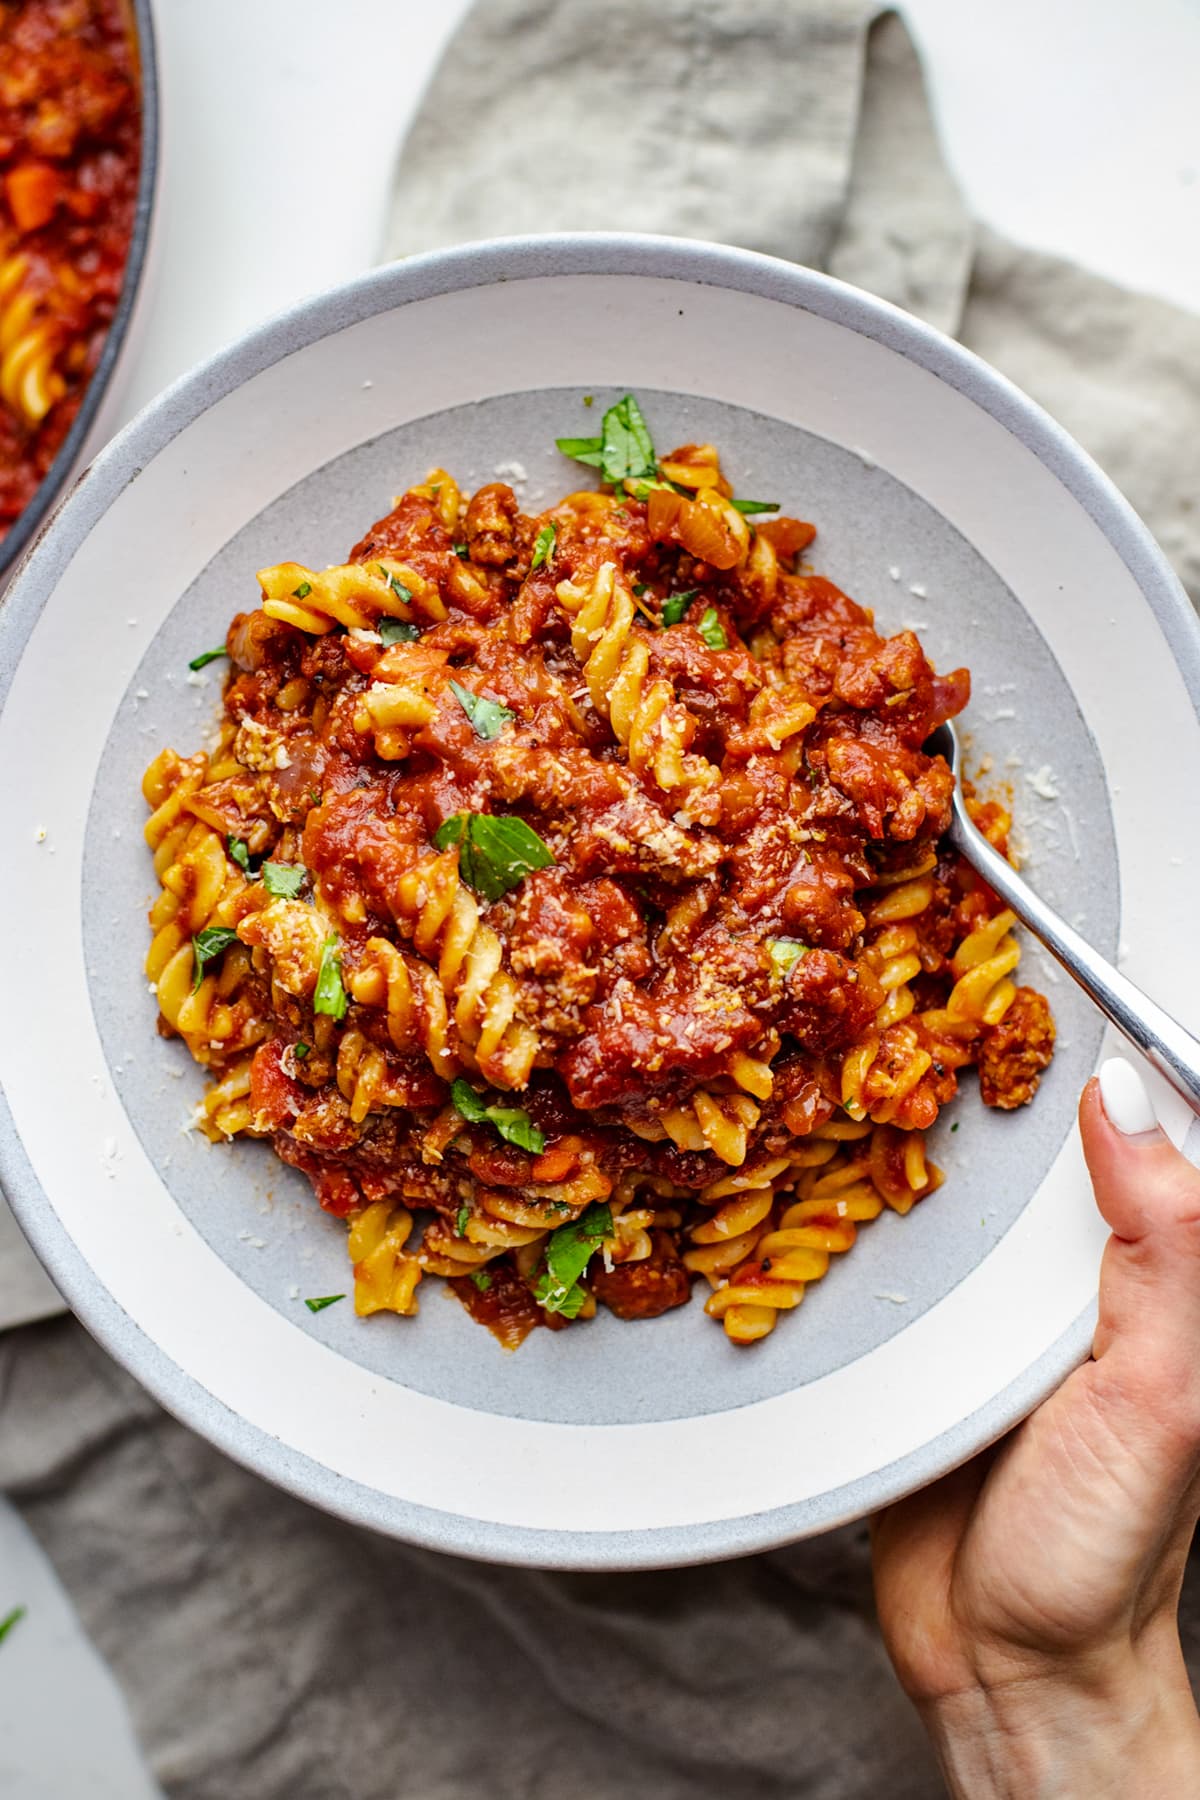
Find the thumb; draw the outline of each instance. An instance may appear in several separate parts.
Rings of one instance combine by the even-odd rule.
[[[1101,1214],[1113,1230],[1102,1264],[1099,1312],[1092,1352],[1114,1401],[1139,1413],[1142,1427],[1154,1422],[1194,1443],[1200,1434],[1200,1253],[1200,1174],[1173,1145],[1159,1126],[1143,1081],[1130,1063],[1114,1057],[1084,1089],[1080,1107],[1080,1125],[1085,1156]]]

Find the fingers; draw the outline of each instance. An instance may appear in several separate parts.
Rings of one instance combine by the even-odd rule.
[[[1200,1175],[1159,1129],[1144,1085],[1128,1063],[1105,1064],[1100,1079],[1089,1083],[1081,1100],[1079,1125],[1100,1211],[1114,1232],[1102,1264],[1098,1323],[1093,1345],[1097,1379],[1093,1397],[1102,1400],[1111,1425],[1129,1440],[1156,1440],[1184,1455],[1200,1440]]]
[[[1132,1065],[1117,1057],[1104,1065],[1099,1078],[1088,1082],[1080,1101],[1079,1118],[1084,1152],[1101,1214],[1119,1238],[1134,1243],[1200,1220],[1200,1173],[1175,1149],[1157,1122],[1148,1092]]]

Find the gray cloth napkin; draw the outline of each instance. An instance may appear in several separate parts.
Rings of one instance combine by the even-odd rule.
[[[341,1525],[264,1486],[166,1416],[67,1319],[46,1319],[47,1287],[27,1282],[0,1233],[0,1321],[44,1320],[0,1335],[0,1477],[55,1561],[89,1631],[122,1680],[156,1774],[175,1800],[610,1800],[799,1795],[809,1800],[931,1800],[943,1791],[918,1726],[891,1676],[873,1623],[865,1529],[852,1528],[763,1557],[696,1570],[634,1576],[560,1576],[482,1567],[407,1548]],[[956,332],[1045,403],[1109,468],[1200,596],[1200,528],[1190,506],[1200,486],[1200,320],[974,230],[938,151],[917,61],[900,21],[853,0],[658,0],[481,0],[447,53],[400,160],[387,247],[392,255],[475,236],[527,230],[624,227],[715,237],[830,269]],[[1200,1668],[1200,1605],[1189,1586],[1184,1642]]]

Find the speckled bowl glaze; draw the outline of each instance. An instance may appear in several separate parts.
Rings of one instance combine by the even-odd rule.
[[[309,1315],[301,1297],[346,1289],[344,1228],[319,1213],[303,1180],[254,1142],[215,1148],[182,1129],[204,1081],[180,1045],[159,1040],[141,966],[152,877],[138,777],[161,743],[192,751],[212,721],[220,687],[186,667],[257,594],[253,571],[280,558],[335,562],[398,490],[442,462],[468,487],[507,471],[532,509],[576,482],[552,441],[584,431],[610,397],[636,390],[659,445],[712,439],[741,492],[769,497],[819,524],[814,563],[895,628],[914,625],[939,665],[973,668],[972,754],[1011,786],[1034,884],[1152,991],[1162,988],[1162,944],[1189,944],[1200,849],[1193,769],[1200,765],[1200,632],[1166,560],[1102,474],[1037,408],[976,359],[910,317],[822,276],[742,252],[673,240],[583,236],[472,245],[373,273],[263,326],[165,393],[104,452],[25,558],[0,617],[0,815],[8,877],[0,887],[0,940],[9,946],[0,1029],[0,1174],[24,1228],[79,1317],[174,1413],[262,1475],[345,1517],[458,1554],[561,1567],[646,1567],[745,1553],[848,1520],[946,1471],[1015,1423],[1087,1351],[1102,1241],[1072,1123],[1078,1090],[1102,1053],[1102,1023],[1067,981],[1028,947],[1027,978],[1047,985],[1060,1020],[1060,1053],[1032,1109],[992,1116],[966,1093],[934,1135],[946,1185],[905,1219],[884,1216],[768,1340],[749,1351],[732,1347],[696,1304],[636,1327],[607,1316],[564,1334],[538,1333],[510,1356],[430,1282],[417,1320],[356,1321],[348,1305]],[[1177,957],[1167,1000],[1184,1020],[1200,1014],[1200,966]],[[1184,1108],[1160,1088],[1164,1122],[1181,1139]]]

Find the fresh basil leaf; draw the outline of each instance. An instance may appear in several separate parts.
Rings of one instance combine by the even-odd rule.
[[[229,834],[226,839],[226,848],[231,859],[248,875],[250,874],[250,854],[246,842]]]
[[[748,515],[778,512],[780,508],[780,503],[733,498],[730,503],[735,509],[744,515]]]
[[[296,1061],[304,1061],[309,1055],[312,1047],[304,1041],[296,1041],[293,1045],[293,1056]]]
[[[556,448],[564,455],[589,467],[601,468],[602,456],[603,441],[601,437],[581,438],[564,437],[555,439]]]
[[[459,1077],[452,1084],[451,1095],[453,1103],[460,1114],[470,1123],[482,1123],[487,1121],[487,1106],[477,1092],[465,1078]]]
[[[483,1270],[476,1270],[470,1273],[469,1278],[475,1287],[482,1293],[488,1293],[492,1284],[492,1278]]]
[[[285,864],[268,861],[262,865],[261,876],[266,891],[274,897],[295,898],[303,887],[308,872],[303,864]]]
[[[699,591],[695,589],[668,596],[663,602],[662,611],[662,625],[669,627],[680,623]]]
[[[702,615],[697,628],[706,645],[712,650],[722,650],[728,647],[727,637],[716,610],[714,607],[708,607]]]
[[[484,741],[492,741],[507,724],[514,719],[515,714],[498,702],[473,692],[451,678],[448,685],[464,711],[478,737]]]
[[[779,973],[786,979],[792,969],[807,953],[809,946],[796,939],[781,937],[768,940],[767,946],[771,959]]]
[[[292,591],[292,597],[302,600],[308,597],[312,591],[312,584],[307,581],[303,581],[296,589]]]
[[[588,1298],[587,1291],[577,1282],[563,1294],[554,1280],[547,1272],[539,1278],[534,1291],[535,1300],[546,1309],[568,1319],[576,1318]]]
[[[454,815],[443,823],[433,838],[436,847],[443,850],[457,844],[460,854],[459,871],[467,885],[490,901],[498,900],[534,870],[552,865],[555,859],[539,835],[519,818],[462,812]]]
[[[189,661],[188,668],[192,671],[198,671],[211,662],[229,655],[224,644],[219,647],[200,653]]]
[[[27,1609],[25,1605],[16,1605],[0,1622],[0,1643],[4,1640],[10,1633],[27,1615]]]
[[[546,1243],[547,1275],[539,1282],[536,1297],[547,1310],[557,1312],[562,1310],[596,1249],[612,1231],[612,1215],[609,1205],[592,1203],[579,1218],[553,1231]]]
[[[226,927],[208,927],[193,936],[194,970],[192,986],[193,993],[199,988],[205,966],[223,954],[230,945],[238,941],[236,930]]]
[[[385,647],[389,647],[398,643],[416,641],[420,635],[419,628],[413,623],[388,616],[379,618],[378,625],[379,635]]]
[[[311,1313],[316,1314],[346,1297],[344,1293],[319,1297],[305,1298],[304,1304]]]
[[[348,999],[343,985],[339,949],[339,940],[336,935],[331,935],[324,941],[313,1001],[313,1013],[329,1016],[338,1021],[344,1019],[348,1006]]]
[[[652,478],[657,475],[657,459],[653,443],[638,403],[632,394],[627,394],[604,414],[602,432],[601,468],[605,479],[616,486],[629,479]]]
[[[471,1215],[471,1208],[467,1205],[463,1205],[457,1212],[455,1224],[456,1234],[460,1237],[466,1236],[466,1227]]]
[[[491,1123],[501,1138],[534,1155],[540,1155],[545,1149],[544,1135],[523,1109],[506,1107],[486,1103],[468,1081],[459,1076],[452,1084],[451,1093],[452,1102],[463,1118],[474,1124]]]
[[[489,1106],[487,1113],[488,1118],[503,1139],[535,1156],[541,1155],[545,1147],[544,1135],[523,1109]]]
[[[530,574],[544,564],[548,565],[553,555],[556,542],[556,527],[553,522],[549,522],[539,530],[536,537],[530,567]]]
[[[404,604],[410,604],[413,598],[413,593],[396,575],[381,564],[377,564],[374,571],[386,581],[388,587],[393,595]]]

